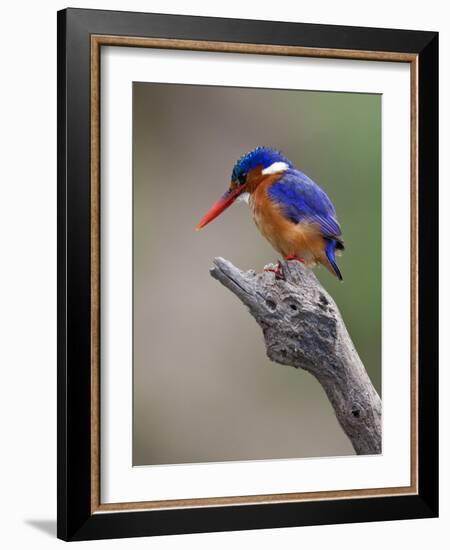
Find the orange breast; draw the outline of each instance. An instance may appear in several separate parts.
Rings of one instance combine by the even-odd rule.
[[[318,226],[314,224],[301,223],[297,224],[292,222],[283,215],[280,206],[269,198],[268,189],[279,175],[264,178],[254,190],[250,197],[250,203],[255,223],[261,232],[276,250],[284,256],[293,255],[303,258],[308,265],[314,265],[323,260],[325,251],[325,241],[321,234]]]

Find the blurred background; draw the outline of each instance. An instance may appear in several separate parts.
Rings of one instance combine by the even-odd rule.
[[[261,144],[279,149],[328,193],[336,208],[346,246],[345,254],[338,260],[345,282],[340,283],[323,268],[314,271],[337,303],[355,345],[377,390],[381,393],[381,95],[139,83],[133,83],[134,221],[134,386],[133,465],[354,455],[319,383],[309,373],[273,363],[266,356],[261,329],[233,294],[208,275],[213,257],[223,256],[242,269],[261,270],[265,264],[276,261],[278,256],[256,229],[247,205],[240,203],[233,206],[198,234],[193,230],[197,222],[228,186],[233,165],[239,156]]]

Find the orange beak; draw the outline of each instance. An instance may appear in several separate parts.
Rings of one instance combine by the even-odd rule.
[[[210,209],[200,221],[196,227],[196,231],[200,230],[217,217],[232,204],[241,193],[245,190],[245,186],[240,186],[228,191],[216,202],[213,205]]]

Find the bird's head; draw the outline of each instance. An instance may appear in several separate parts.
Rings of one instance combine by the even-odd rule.
[[[223,195],[210,209],[197,225],[195,230],[200,230],[219,215],[242,195],[253,192],[262,176],[280,173],[293,166],[291,162],[283,155],[279,151],[266,147],[258,147],[239,158],[233,167],[229,189]]]

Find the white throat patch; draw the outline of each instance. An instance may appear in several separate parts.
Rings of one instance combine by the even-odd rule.
[[[289,167],[287,163],[280,161],[279,161],[272,164],[263,170],[262,169],[262,174],[265,175],[273,174],[286,171]]]
[[[237,201],[240,202],[246,202],[248,205],[249,203],[250,194],[247,192],[243,192],[237,197]]]

